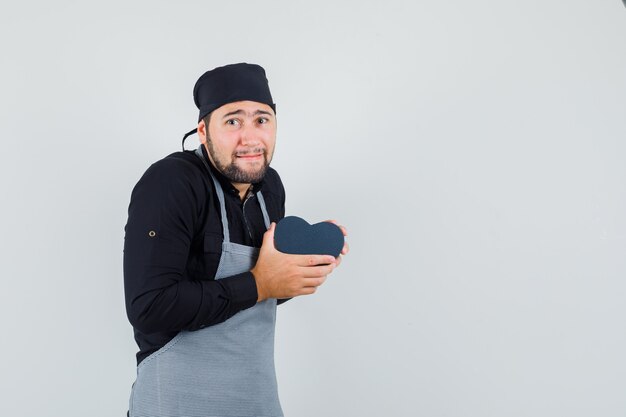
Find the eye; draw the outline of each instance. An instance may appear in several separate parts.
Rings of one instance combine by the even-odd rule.
[[[269,119],[264,117],[262,117],[258,119],[258,122],[261,124],[265,124],[269,122]]]
[[[226,122],[226,124],[235,126],[236,125],[240,124],[239,120],[237,119],[228,119]]]

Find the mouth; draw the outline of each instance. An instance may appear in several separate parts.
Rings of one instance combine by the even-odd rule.
[[[264,153],[262,152],[253,152],[255,153],[236,154],[235,157],[242,160],[247,161],[252,161],[263,158]]]

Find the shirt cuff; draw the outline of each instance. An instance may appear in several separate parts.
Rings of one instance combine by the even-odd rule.
[[[240,274],[234,275],[224,279],[223,284],[227,289],[232,305],[233,312],[237,312],[241,310],[246,309],[253,306],[257,303],[258,295],[256,281],[252,273],[247,271]]]

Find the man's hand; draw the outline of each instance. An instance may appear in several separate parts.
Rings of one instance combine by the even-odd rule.
[[[288,298],[315,293],[317,287],[323,284],[327,277],[339,263],[341,259],[328,255],[295,255],[279,252],[274,245],[274,239],[275,223],[272,223],[269,229],[265,232],[257,263],[251,271],[256,280],[259,302],[269,298]]]

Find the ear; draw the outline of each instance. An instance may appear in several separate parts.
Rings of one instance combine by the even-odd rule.
[[[206,145],[207,139],[206,141],[207,135],[207,130],[208,128],[205,123],[203,119],[201,119],[198,124],[197,127],[197,133],[201,144]]]

